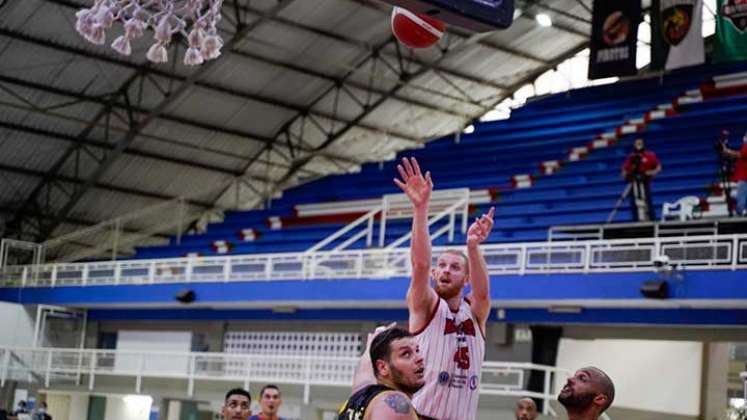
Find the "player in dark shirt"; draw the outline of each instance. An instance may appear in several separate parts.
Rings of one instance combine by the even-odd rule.
[[[353,385],[353,395],[340,407],[338,420],[415,420],[420,419],[412,405],[410,397],[424,385],[424,362],[413,335],[405,329],[394,327],[377,330],[378,334],[369,338],[368,350],[363,354]]]

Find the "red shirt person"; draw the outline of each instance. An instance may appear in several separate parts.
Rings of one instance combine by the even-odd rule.
[[[747,131],[743,137],[743,144],[739,151],[725,147],[722,151],[723,154],[735,160],[735,169],[733,179],[737,184],[737,198],[736,207],[737,215],[743,216],[747,215]]]
[[[646,149],[643,139],[636,139],[634,143],[634,151],[627,156],[623,164],[622,171],[623,178],[627,179],[632,175],[638,174],[643,175],[645,180],[648,181],[660,173],[662,169],[661,163],[654,152]]]
[[[623,178],[630,183],[626,192],[632,190],[631,199],[631,208],[633,216],[633,220],[642,221],[651,221],[655,220],[655,213],[651,194],[650,181],[661,172],[662,168],[661,162],[653,151],[646,150],[643,139],[638,138],[634,142],[634,150],[628,155],[623,164],[621,173]]]

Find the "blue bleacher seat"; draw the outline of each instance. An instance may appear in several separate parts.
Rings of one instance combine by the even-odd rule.
[[[699,85],[713,75],[744,70],[747,64],[734,65],[704,66],[673,72],[662,78],[651,78],[576,90],[532,100],[514,112],[509,120],[477,124],[474,133],[462,135],[459,144],[450,136],[435,140],[422,149],[401,153],[396,161],[364,165],[359,174],[330,176],[285,191],[282,198],[273,200],[271,209],[227,212],[222,223],[211,223],[205,233],[172,238],[168,245],[138,248],[136,258],[182,257],[190,253],[214,256],[213,241],[231,242],[233,254],[241,254],[304,251],[346,224],[342,222],[287,226],[273,231],[267,224],[268,217],[294,218],[294,206],[301,204],[376,198],[384,194],[399,192],[390,180],[396,173],[395,167],[402,156],[416,156],[424,167],[432,172],[437,189],[468,187],[474,189],[500,189],[495,203],[481,205],[471,209],[474,215],[496,205],[496,222],[490,242],[544,241],[550,226],[605,222],[624,186],[620,176],[620,166],[634,138],[644,137],[648,148],[655,151],[663,163],[664,171],[653,183],[654,203],[658,213],[662,204],[687,195],[702,196],[716,179],[716,158],[712,149],[713,141],[721,129],[744,130],[747,97],[718,98],[686,106],[681,114],[650,122],[644,132],[623,137],[616,146],[593,151],[586,159],[565,164],[558,173],[548,176],[537,176],[531,189],[507,189],[513,174],[538,174],[539,163],[547,160],[564,159],[571,148],[586,145],[598,134],[612,130],[629,119],[635,118]],[[410,231],[410,220],[392,220],[387,224],[386,243],[390,242]],[[256,240],[243,242],[240,237],[241,229],[253,229],[260,235]],[[629,221],[630,210],[621,208],[616,221]],[[362,238],[350,247],[356,249],[364,248],[366,244]],[[444,236],[435,241],[435,245],[448,245],[448,239]],[[453,243],[464,243],[464,235],[458,232]],[[373,241],[378,244],[378,230]]]

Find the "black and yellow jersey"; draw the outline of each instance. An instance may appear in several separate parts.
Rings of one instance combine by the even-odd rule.
[[[383,385],[376,384],[374,385],[370,385],[362,389],[355,393],[343,404],[338,413],[338,420],[364,420],[366,413],[366,411],[371,402],[384,392],[396,391],[396,390]]]

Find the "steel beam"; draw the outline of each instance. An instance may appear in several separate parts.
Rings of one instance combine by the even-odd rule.
[[[102,156],[97,156],[86,150],[88,156],[83,156],[83,151],[80,145],[72,144],[63,155],[49,170],[12,219],[7,225],[16,229],[17,235],[22,236],[31,230],[34,234],[34,242],[41,242],[45,241],[70,213],[86,192],[97,183],[111,166],[139,134],[214,67],[221,59],[209,61],[197,68],[178,85],[165,94],[161,101],[145,115],[138,115],[132,111],[128,112],[129,126],[128,132],[113,142],[114,147]],[[126,104],[136,104],[142,97],[132,97],[130,90],[140,80],[148,76],[140,67],[121,85],[117,92],[109,97],[107,102],[85,129],[77,135],[82,139],[88,138],[94,128],[101,120],[110,123],[114,104],[121,100]],[[86,173],[83,183],[72,191],[67,191],[59,185],[59,177],[65,167],[72,166],[79,170],[81,158],[95,163],[95,169]],[[254,29],[266,20],[261,18],[245,24],[241,22],[236,31],[225,43],[225,48],[229,50]],[[291,4],[294,0],[279,0],[267,13],[274,15]],[[49,216],[30,220],[28,215],[39,209],[47,209],[43,213]],[[52,207],[52,195],[64,204]]]
[[[132,188],[123,187],[115,185],[97,182],[91,187],[98,189],[116,192],[129,195],[158,200],[173,200],[179,198],[155,192]],[[36,178],[45,178],[46,172],[8,165],[0,164],[0,171],[3,171]],[[81,185],[86,181],[83,179],[78,179],[64,175],[58,175],[57,178],[58,181],[73,185]],[[189,204],[207,209],[212,208],[213,204],[205,201],[193,200],[185,200]]]
[[[448,47],[442,52],[440,57],[432,62],[420,67],[417,71],[410,73],[403,70],[400,76],[402,82],[388,91],[388,94],[379,98],[368,106],[362,109],[358,116],[347,125],[328,133],[325,141],[321,144],[315,147],[314,152],[307,155],[296,160],[292,166],[278,183],[281,186],[290,179],[305,165],[311,161],[316,155],[316,153],[323,150],[344,136],[356,123],[356,122],[365,118],[387,100],[389,96],[394,95],[411,81],[438,67],[438,65],[447,59],[450,54],[457,52],[471,45],[470,40],[466,40],[457,46],[452,46]],[[303,125],[303,115],[299,115],[287,123],[283,129],[277,133],[278,138],[284,135],[289,136],[292,126],[299,121]],[[397,40],[393,37],[378,46],[366,60],[377,56],[378,51],[382,50],[387,47],[389,43],[393,43],[398,46]],[[327,93],[325,92],[316,99],[320,101],[326,97]],[[345,76],[349,78],[354,72],[354,70]]]
[[[43,92],[72,99],[104,105],[111,101],[107,98],[100,96],[86,95],[73,91],[8,76],[0,75],[0,84],[7,84]],[[252,140],[267,144],[272,142],[273,138],[256,133],[219,126],[164,113],[159,116],[163,120],[204,130]],[[150,113],[152,110],[130,104],[126,104],[119,102],[113,102],[112,106],[122,111],[144,114]],[[190,161],[184,161],[192,166],[206,168],[210,166],[198,162]],[[99,143],[103,142],[87,139],[77,141],[88,144]],[[144,154],[149,152],[129,150],[128,152]],[[42,109],[38,108],[31,111],[44,113]],[[336,156],[331,156],[332,159],[343,159]],[[213,166],[210,170],[221,170]],[[236,171],[230,171],[231,174],[236,174]],[[109,144],[108,149],[113,148]],[[232,157],[245,159],[237,156]]]
[[[152,74],[176,82],[184,83],[188,77],[168,72],[160,69],[131,62],[127,60],[96,53],[84,48],[69,46],[56,41],[45,39],[28,34],[12,31],[5,28],[0,28],[0,35],[21,41],[52,49],[125,67],[141,72],[145,75]],[[305,106],[288,102],[283,100],[256,93],[250,92],[205,81],[197,81],[192,85],[205,89],[245,100],[249,100],[270,105],[287,110],[297,112],[306,110]],[[415,137],[405,133],[395,132],[367,124],[361,124],[360,128],[374,132],[386,132],[390,135],[412,141],[416,141]],[[348,122],[336,115],[316,110],[310,112],[321,118],[327,119],[341,123]],[[185,124],[200,125],[198,121],[182,118],[180,122]],[[177,119],[177,116],[165,114],[158,117],[165,119]],[[249,138],[263,140],[263,136],[255,135]]]

